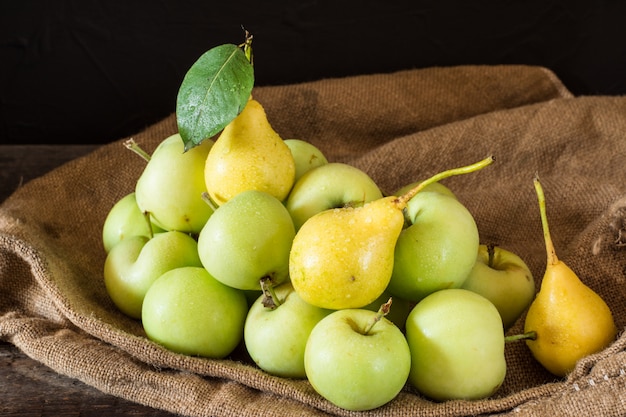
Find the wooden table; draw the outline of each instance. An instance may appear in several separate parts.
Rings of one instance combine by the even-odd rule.
[[[0,341],[0,415],[4,417],[18,416],[23,417],[63,417],[130,416],[173,417],[173,414],[147,407],[105,394],[77,380],[60,375],[43,365],[29,358],[13,345]],[[65,162],[92,151],[98,145],[0,145],[0,202],[4,201],[20,184],[42,175]]]

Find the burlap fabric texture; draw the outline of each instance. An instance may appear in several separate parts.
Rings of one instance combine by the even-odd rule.
[[[538,172],[546,193],[550,223],[558,254],[611,306],[620,334],[614,345],[582,361],[567,379],[555,379],[536,363],[523,343],[507,344],[508,373],[504,385],[493,398],[480,401],[431,402],[408,387],[389,405],[367,412],[346,412],[319,397],[307,382],[276,378],[256,369],[239,350],[226,360],[211,360],[174,354],[145,339],[140,324],[121,315],[108,299],[101,276],[105,255],[101,241],[101,228],[107,212],[118,199],[131,191],[144,165],[140,159],[122,146],[124,137],[19,188],[0,208],[0,337],[60,373],[75,378],[113,395],[187,416],[224,416],[331,415],[356,416],[583,415],[621,415],[626,401],[626,338],[620,335],[626,323],[625,299],[626,241],[626,97],[573,97],[552,73],[542,68],[522,66],[472,66],[424,69],[327,80],[296,85],[255,88],[254,95],[265,107],[270,121],[283,138],[303,138],[318,146],[332,161],[343,161],[363,169],[389,194],[401,186],[449,168],[469,164],[493,153],[497,162],[477,173],[444,181],[475,216],[482,242],[492,242],[514,251],[527,261],[539,283],[546,262],[536,195],[531,180]],[[177,129],[173,115],[133,136],[148,152]],[[509,333],[521,332],[521,319]]]

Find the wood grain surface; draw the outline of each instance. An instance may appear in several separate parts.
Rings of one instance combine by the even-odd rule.
[[[150,408],[106,394],[77,380],[60,375],[46,366],[30,358],[13,345],[5,341],[0,341],[0,416],[7,417],[17,416],[22,417],[98,417],[102,416],[137,417],[171,417],[175,414]],[[0,145],[0,204],[22,184],[41,175],[70,160],[86,154],[95,149],[98,145]]]

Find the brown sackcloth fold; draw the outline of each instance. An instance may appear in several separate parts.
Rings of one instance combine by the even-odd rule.
[[[109,208],[132,189],[145,163],[118,140],[22,186],[0,208],[0,337],[61,374],[79,379],[107,393],[186,416],[270,416],[325,415],[358,416],[583,415],[622,415],[626,401],[626,338],[620,336],[626,322],[626,97],[573,97],[552,73],[542,68],[522,66],[471,66],[423,69],[255,89],[254,96],[265,106],[270,121],[283,138],[302,138],[318,146],[331,160],[350,163],[368,172],[387,194],[399,187],[448,168],[471,164],[493,153],[497,162],[479,172],[444,181],[476,217],[482,242],[492,242],[516,252],[527,261],[539,283],[546,262],[537,201],[531,178],[539,172],[546,193],[549,221],[559,256],[608,302],[621,333],[609,348],[580,362],[569,378],[558,380],[548,374],[534,361],[523,343],[509,343],[506,349],[508,372],[504,385],[493,398],[480,401],[431,402],[407,387],[394,401],[376,410],[357,413],[338,409],[317,395],[306,381],[295,381],[269,376],[252,365],[241,348],[226,360],[210,360],[173,354],[146,340],[138,322],[126,318],[114,308],[104,289],[102,271],[105,257],[100,231]],[[135,140],[150,153],[160,141],[177,130],[173,115],[137,134]],[[509,333],[521,332],[522,319]]]

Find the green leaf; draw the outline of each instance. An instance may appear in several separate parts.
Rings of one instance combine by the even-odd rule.
[[[176,107],[176,117],[179,132],[183,140],[186,151],[218,133],[243,110],[250,96],[254,83],[254,73],[252,65],[241,48],[233,44],[224,44],[211,49],[203,54],[189,69],[182,82],[178,92]]]

